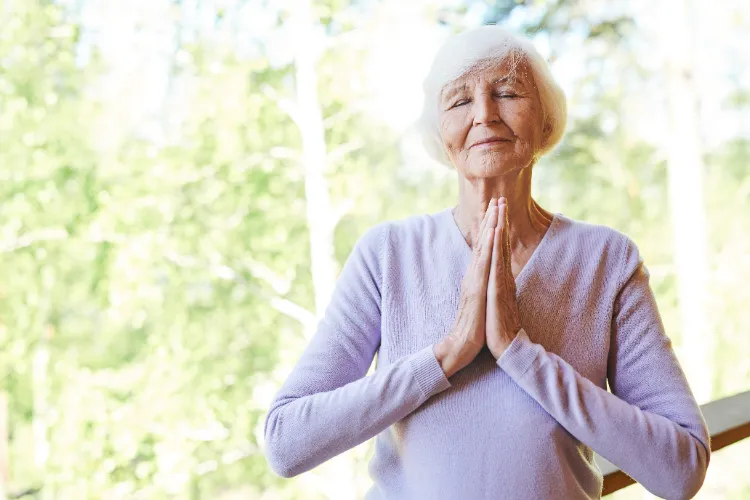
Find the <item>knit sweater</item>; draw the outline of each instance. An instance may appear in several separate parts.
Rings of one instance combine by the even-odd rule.
[[[649,282],[649,274],[633,241],[615,230],[555,214],[549,229],[516,279],[521,330],[497,361],[486,348],[468,365],[447,380],[432,350],[451,330],[457,313],[462,280],[473,255],[448,208],[440,212],[381,223],[368,230],[358,241],[343,268],[330,303],[312,339],[273,402],[265,421],[265,452],[273,471],[287,478],[299,474],[375,436],[375,453],[368,466],[373,483],[366,499],[595,499],[601,497],[603,477],[593,458],[595,451],[658,496],[670,499],[692,498],[702,485],[711,454],[707,427],[665,332]],[[366,375],[376,353],[376,370]]]

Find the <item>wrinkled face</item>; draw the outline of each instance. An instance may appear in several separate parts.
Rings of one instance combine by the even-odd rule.
[[[544,130],[540,98],[527,62],[522,60],[514,65],[508,58],[497,64],[469,72],[444,88],[439,97],[439,122],[441,136],[452,163],[463,176],[468,178],[494,177],[519,170],[531,164],[548,131]]]

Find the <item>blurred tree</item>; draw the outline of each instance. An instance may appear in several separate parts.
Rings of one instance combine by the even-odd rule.
[[[672,20],[673,35],[663,39],[667,45],[664,75],[668,90],[667,102],[670,118],[670,134],[668,146],[669,188],[672,226],[674,237],[674,251],[680,312],[684,360],[690,368],[688,375],[691,387],[699,402],[704,403],[711,399],[713,388],[713,376],[714,342],[709,330],[706,307],[708,294],[708,267],[706,217],[703,188],[703,155],[698,111],[699,105],[695,83],[695,71],[691,57],[694,52],[690,43],[695,39],[689,20],[688,5],[685,0],[672,0],[669,4]]]
[[[0,17],[0,244],[3,257],[0,311],[0,395],[7,394],[7,460],[0,440],[0,478],[8,462],[9,494],[54,498],[291,498],[360,497],[369,486],[365,464],[371,449],[369,443],[344,456],[346,484],[337,490],[336,464],[288,481],[271,474],[262,452],[263,417],[272,396],[313,332],[339,269],[359,235],[376,222],[442,209],[455,197],[455,172],[413,164],[397,134],[363,104],[369,97],[367,64],[403,4],[310,0],[308,12],[270,2],[174,1],[87,2],[5,2]],[[571,124],[563,145],[536,167],[535,190],[543,204],[570,216],[612,225],[632,236],[644,252],[668,328],[679,332],[673,248],[662,241],[669,228],[667,157],[661,144],[647,141],[635,129],[631,110],[654,75],[643,64],[642,32],[624,4],[570,1],[445,4],[427,1],[409,11],[409,21],[443,33],[487,19],[517,23],[548,46],[555,62],[579,54],[570,94]],[[750,244],[747,213],[749,142],[737,137],[709,151],[705,158],[709,240],[711,329],[717,332],[716,392],[723,394],[748,387],[750,372],[743,345]],[[741,114],[745,89],[739,84],[725,105]]]
[[[87,261],[78,255],[88,220],[97,209],[98,182],[94,170],[94,155],[86,139],[86,125],[93,112],[93,103],[84,101],[85,73],[75,64],[79,30],[61,6],[44,2],[6,3],[0,22],[0,59],[3,69],[0,75],[0,164],[4,181],[1,188],[3,205],[0,217],[4,263],[2,268],[3,300],[0,304],[0,379],[9,396],[8,411],[11,444],[10,495],[18,488],[40,482],[51,470],[46,451],[49,445],[47,430],[58,410],[46,407],[46,395],[61,381],[49,376],[49,364],[39,361],[49,357],[49,341],[64,343],[70,338],[50,339],[44,335],[59,322],[74,315],[85,315],[87,308],[80,302],[96,284],[96,276]],[[35,433],[24,437],[33,418]],[[52,497],[54,489],[51,484],[43,496]],[[78,128],[70,125],[80,120]]]
[[[9,462],[9,455],[8,414],[8,393],[4,390],[0,390],[0,500],[6,500],[10,477]]]

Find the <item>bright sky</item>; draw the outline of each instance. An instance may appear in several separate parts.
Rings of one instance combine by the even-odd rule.
[[[381,23],[381,30],[372,36],[373,48],[368,77],[372,88],[371,112],[373,116],[386,122],[399,131],[405,130],[418,115],[422,101],[421,82],[438,47],[449,33],[426,20],[422,8],[425,2],[385,1],[377,11],[389,21]],[[745,88],[750,87],[750,3],[739,0],[722,1],[722,9],[716,9],[707,1],[695,2],[697,22],[694,57],[702,116],[706,124],[703,132],[710,146],[738,134],[750,134],[750,124],[745,113],[728,111],[724,106],[726,95],[742,82]],[[641,40],[636,42],[641,64],[658,74],[662,66],[666,50],[672,48],[674,33],[670,24],[669,2],[661,1],[635,0],[627,4],[643,31]],[[664,109],[663,83],[656,79],[645,84],[643,92],[634,96],[628,104],[632,111],[628,118],[645,139],[657,140],[666,128],[665,116],[660,111]],[[557,47],[559,55],[551,70],[571,98],[583,67],[584,41],[572,28],[564,49]],[[478,3],[476,8],[470,10],[466,26],[478,25],[482,18],[483,10]],[[550,54],[549,40],[540,36],[535,43],[544,57]],[[612,15],[613,2],[599,2],[606,13],[592,9],[591,16]],[[521,9],[508,23],[512,28],[518,26]],[[576,112],[575,102],[570,110]],[[608,75],[614,79],[620,75]]]
[[[172,23],[179,11],[170,0],[79,0],[85,25],[84,42],[99,45],[110,69],[110,78],[100,92],[119,103],[121,112],[147,136],[158,137],[164,111],[164,99],[169,91],[167,74],[176,36]],[[428,14],[438,5],[457,4],[459,0],[383,0],[360,3],[368,14],[361,17],[360,40],[367,50],[365,77],[369,95],[366,105],[372,119],[385,122],[398,132],[405,133],[417,116],[422,103],[421,82],[436,50],[449,33],[447,29],[428,21]],[[694,46],[704,139],[710,147],[736,134],[750,135],[750,123],[747,112],[729,111],[723,106],[728,92],[740,85],[750,89],[750,3],[743,0],[722,0],[721,10],[708,0],[695,0],[696,24]],[[658,71],[674,37],[670,20],[671,0],[652,1],[638,0],[622,3],[591,0],[588,14],[592,18],[611,16],[615,5],[625,6],[633,13],[643,38],[633,41],[645,67]],[[251,41],[262,39],[271,60],[280,64],[291,61],[293,45],[289,42],[295,34],[275,26],[277,9],[294,6],[295,0],[269,0],[265,2],[244,2],[242,8],[228,10],[236,19],[238,33],[247,33],[245,51],[256,47]],[[656,80],[644,85],[642,92],[630,97],[627,118],[644,138],[658,141],[665,128],[663,84]],[[583,41],[573,26],[564,47],[554,47],[559,56],[551,69],[571,98],[583,66]],[[227,7],[236,4],[230,1],[201,2],[197,0],[183,0],[182,22],[206,29],[215,5]],[[476,2],[461,21],[466,28],[480,24],[484,12],[483,3]],[[511,28],[520,24],[521,16],[539,14],[531,9],[519,10],[507,23]],[[540,37],[535,43],[545,57],[550,51],[548,40]],[[572,114],[585,109],[585,102],[570,102]],[[121,82],[127,82],[131,85],[124,89]]]

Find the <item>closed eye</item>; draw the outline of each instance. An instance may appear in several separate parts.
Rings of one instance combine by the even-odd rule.
[[[470,100],[468,99],[461,99],[457,101],[452,105],[451,105],[449,109],[453,109],[453,108],[461,106],[466,104],[470,102]]]
[[[512,93],[500,93],[502,94],[497,94],[497,97],[502,98],[515,98],[520,97],[516,94]]]

